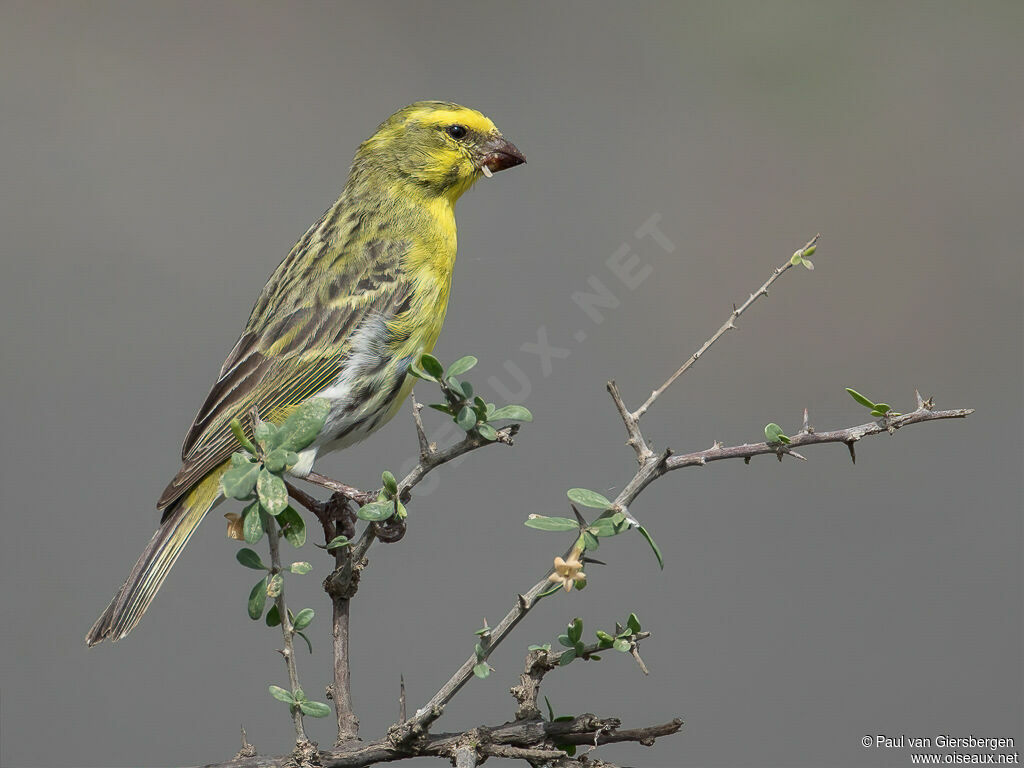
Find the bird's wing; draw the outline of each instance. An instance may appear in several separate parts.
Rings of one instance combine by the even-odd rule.
[[[413,284],[404,276],[399,259],[409,246],[406,242],[384,243],[377,241],[364,246],[358,258],[350,259],[330,270],[330,278],[312,276],[302,264],[285,260],[265,287],[244,332],[228,356],[215,383],[186,436],[182,450],[183,466],[159,498],[158,509],[165,509],[239,448],[229,426],[232,419],[238,417],[251,437],[250,412],[255,405],[262,419],[279,423],[295,407],[336,380],[352,356],[352,340],[360,326],[370,319],[381,319],[386,324],[409,309]],[[268,306],[283,309],[270,313]]]

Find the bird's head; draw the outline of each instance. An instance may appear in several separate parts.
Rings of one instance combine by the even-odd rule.
[[[354,171],[362,166],[371,175],[381,174],[412,183],[428,196],[447,197],[453,204],[481,175],[489,177],[494,173],[527,162],[521,152],[500,133],[492,121],[478,111],[448,102],[422,101],[410,105],[398,111],[379,126],[377,132],[362,144],[356,156]]]

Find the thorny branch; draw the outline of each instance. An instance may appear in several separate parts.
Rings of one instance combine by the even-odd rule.
[[[280,651],[286,663],[291,691],[294,692],[300,689],[294,650],[294,629],[285,602],[283,586],[278,591],[274,599],[280,620],[284,644],[284,648]],[[282,573],[280,553],[280,532],[277,525],[273,522],[267,526],[271,564],[271,576],[278,576]],[[296,734],[296,746],[299,750],[309,742],[303,727],[303,715],[298,706],[292,706],[292,712],[293,722]]]
[[[346,546],[334,549],[335,569],[324,581],[324,589],[332,600],[333,682],[327,688],[327,696],[334,702],[337,721],[337,745],[357,739],[359,722],[355,714],[352,699],[349,654],[350,601],[356,592],[361,571],[367,565],[366,554],[375,539],[381,536],[384,531],[398,527],[404,532],[404,521],[393,524],[369,523],[359,539]],[[325,545],[341,534],[351,538],[354,534],[354,516],[348,504],[349,500],[361,505],[377,499],[379,490],[367,492],[316,473],[311,473],[304,479],[332,491],[332,499],[323,503],[288,482],[287,487],[291,497],[315,514],[323,528]],[[474,433],[468,433],[462,441],[442,450],[427,442],[419,412],[420,407],[413,397],[413,407],[420,452],[419,463],[398,483],[398,498],[408,502],[412,489],[432,470],[465,454],[492,443]],[[519,425],[510,425],[500,429],[495,443],[512,445]]]
[[[474,653],[409,720],[404,719],[404,689],[400,722],[392,726],[385,738],[365,744],[352,740],[340,742],[333,750],[268,758],[243,757],[208,768],[249,768],[303,764],[306,759],[329,768],[355,768],[417,756],[442,756],[461,766],[476,766],[488,757],[514,758],[566,768],[610,765],[598,760],[569,758],[556,744],[598,745],[618,741],[631,741],[649,745],[658,737],[676,733],[683,723],[677,719],[661,725],[635,729],[621,729],[619,721],[585,714],[564,722],[544,722],[537,707],[537,696],[543,676],[557,665],[560,654],[536,651],[528,656],[520,684],[510,690],[520,703],[515,721],[492,727],[482,726],[458,733],[430,734],[430,727],[442,714],[444,708],[473,675],[474,664],[487,659],[551,586],[546,573],[544,578],[518,597],[515,604],[491,631],[481,659]],[[721,327],[634,411],[630,411],[613,380],[607,386],[627,432],[627,442],[636,454],[638,469],[611,505],[613,510],[625,511],[651,482],[673,470],[733,458],[748,460],[761,454],[775,454],[781,462],[785,455],[807,460],[794,449],[824,443],[845,443],[855,461],[854,444],[864,438],[926,421],[967,417],[974,409],[935,411],[932,402],[917,396],[917,408],[911,413],[885,416],[871,423],[820,433],[811,428],[805,411],[802,429],[787,444],[763,442],[726,447],[717,442],[710,449],[677,455],[668,449],[656,454],[643,436],[638,423],[656,400],[726,332],[736,327],[735,322],[783,274],[800,261],[795,257],[775,270],[765,283],[731,314]],[[399,483],[398,497],[406,502],[413,487],[434,468],[489,443],[472,432],[456,445],[440,450],[428,442],[422,424],[419,404],[412,400],[420,452],[419,464]],[[344,558],[335,551],[339,568],[324,582],[337,607],[336,589],[329,587],[342,579],[352,593],[367,551],[380,529],[370,524],[360,539],[344,550]],[[333,491],[342,503],[351,500],[361,504],[377,498],[377,492],[365,492],[318,475],[306,478]],[[292,497],[318,514],[329,540],[337,529],[337,522],[322,504],[289,485]],[[347,641],[341,656],[336,623],[336,686],[339,662],[347,669]],[[636,643],[648,635],[642,632],[632,638],[631,652],[646,674]],[[499,431],[499,441],[511,444],[517,428],[509,426]],[[810,255],[818,240],[816,235],[796,255]],[[599,649],[590,645],[584,655]],[[347,639],[347,609],[344,626]]]
[[[678,732],[684,723],[677,718],[662,724],[625,730],[617,718],[607,718],[585,713],[570,720],[552,723],[540,720],[516,721],[489,727],[480,727],[464,732],[425,735],[419,741],[399,746],[386,738],[369,743],[351,742],[317,753],[318,765],[324,768],[357,768],[419,756],[430,756],[454,759],[460,749],[474,754],[477,764],[487,757],[546,760],[567,760],[554,765],[580,765],[575,761],[568,761],[564,752],[548,746],[555,743],[593,746],[621,742],[634,742],[649,746],[657,739]],[[238,758],[222,763],[210,764],[204,768],[281,768],[294,765],[294,754],[273,757],[259,756]]]
[[[629,422],[638,422],[660,395],[666,390],[708,350],[718,339],[728,331],[736,328],[735,322],[760,296],[767,296],[769,287],[784,273],[795,266],[797,262],[792,258],[775,270],[765,283],[744,302],[738,307],[734,306],[733,312],[721,327],[657,389],[653,391],[647,399],[636,411],[629,414],[630,418],[627,422],[627,431],[629,428]],[[819,232],[796,253],[802,255],[810,255],[821,237]]]

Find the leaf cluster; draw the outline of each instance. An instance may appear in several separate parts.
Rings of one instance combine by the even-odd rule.
[[[436,383],[440,388],[446,402],[429,404],[431,408],[450,416],[455,423],[467,433],[476,433],[485,440],[492,441],[497,439],[497,429],[493,426],[494,422],[506,420],[528,422],[533,420],[531,412],[521,405],[507,405],[499,408],[475,394],[471,382],[458,379],[479,362],[475,356],[465,356],[455,361],[446,370],[438,359],[429,354],[423,354],[418,362],[410,366],[409,373],[417,378]]]

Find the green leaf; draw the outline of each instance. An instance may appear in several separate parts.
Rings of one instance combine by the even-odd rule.
[[[297,631],[296,634],[304,640],[307,645],[309,653],[312,654],[313,651],[311,642],[308,637],[302,631]]]
[[[846,388],[846,390],[855,401],[869,409],[874,409],[877,405],[858,392],[850,388]]]
[[[814,264],[808,258],[802,258],[802,264],[806,269],[814,271]]]
[[[613,648],[618,651],[623,652],[627,652],[631,649],[631,644],[628,640],[624,639],[615,639],[613,643]]]
[[[266,614],[265,620],[268,627],[278,626],[281,622],[276,603],[275,603]]]
[[[407,373],[416,378],[427,381],[438,382],[437,378],[429,374],[420,366],[418,362],[413,361],[407,369]]]
[[[289,568],[290,572],[301,575],[307,574],[312,571],[313,567],[309,562],[299,561],[292,563]]]
[[[302,547],[306,540],[306,529],[304,520],[298,512],[290,506],[286,506],[277,516],[277,521],[286,539],[293,547],[298,548]]]
[[[572,647],[575,645],[575,641],[571,640],[567,633],[563,633],[558,636],[558,642],[562,645],[566,647]]]
[[[475,411],[468,406],[463,406],[456,417],[456,422],[463,430],[468,431],[472,429],[476,425],[477,419]]]
[[[473,672],[475,676],[481,679],[485,679],[490,675],[491,669],[487,662],[483,661],[474,665]]]
[[[233,418],[229,424],[230,428],[236,439],[244,448],[255,456],[258,452],[256,447],[245,434],[239,419]]]
[[[552,595],[558,592],[563,589],[561,583],[559,583],[538,594],[537,597],[538,600],[545,597]]]
[[[236,558],[240,564],[248,568],[259,570],[268,570],[257,553],[250,549],[246,548],[242,548],[236,552]]]
[[[599,493],[583,488],[574,488],[567,491],[567,495],[570,500],[576,503],[586,507],[604,510],[612,507],[612,502]]]
[[[287,465],[287,461],[290,456],[298,457],[294,452],[286,450],[282,448],[275,448],[266,455],[264,461],[266,469],[273,473],[278,473],[283,472]]]
[[[800,264],[803,259],[803,253],[802,249],[796,251],[792,254],[790,263],[795,266]]]
[[[232,467],[225,471],[221,479],[221,486],[226,497],[243,500],[249,497],[256,484],[260,469],[260,464],[253,462],[248,462],[245,464]]]
[[[312,717],[320,718],[327,717],[331,712],[330,707],[326,704],[308,700],[300,702],[299,707],[303,714]]]
[[[254,436],[257,442],[263,446],[265,451],[273,450],[277,444],[278,436],[278,429],[274,424],[264,421],[260,421],[256,426],[254,430]]]
[[[581,619],[577,617],[568,625],[567,635],[574,645],[580,642],[582,635],[583,627],[583,623]]]
[[[874,406],[874,410],[879,411],[882,415],[889,413],[892,409],[890,405],[883,403],[876,403]]]
[[[459,382],[453,378],[449,378],[448,381],[456,392],[461,392],[463,397],[467,400],[472,400],[474,391],[470,382]]]
[[[423,370],[435,379],[440,379],[443,375],[443,367],[437,358],[428,353],[423,353],[420,359],[419,364]]]
[[[476,357],[469,355],[461,358],[452,363],[444,375],[447,377],[458,376],[473,368],[478,362]]]
[[[298,702],[306,701],[307,698],[302,688],[301,687],[296,689],[293,693],[295,701]]]
[[[611,635],[601,630],[597,630],[595,634],[603,648],[610,646],[613,642],[615,638]]]
[[[630,629],[633,634],[638,634],[641,630],[641,626],[638,618],[635,613],[631,613],[627,620],[627,628]]]
[[[561,653],[559,660],[559,666],[565,666],[572,662],[576,657],[576,653],[575,649],[571,648]]]
[[[636,528],[650,546],[658,562],[660,569],[664,570],[664,562],[662,553],[650,534],[643,525],[638,525]]]
[[[438,404],[434,403],[429,405],[428,407],[446,414],[451,416],[455,416],[453,410],[449,405],[443,404]]]
[[[292,694],[292,693],[276,685],[269,685],[268,689],[271,695],[276,699],[283,702],[291,704],[295,704],[295,699]]]
[[[245,466],[253,463],[253,458],[245,452],[238,451],[232,454],[230,458],[231,466],[234,467]]]
[[[377,522],[385,520],[391,517],[394,512],[394,504],[389,500],[385,501],[378,501],[369,503],[359,508],[356,513],[358,518],[369,521]]]
[[[266,593],[269,598],[274,598],[278,597],[283,589],[283,579],[282,575],[278,573],[270,576],[266,586]]]
[[[258,501],[249,505],[245,510],[243,514],[243,537],[246,542],[252,544],[257,543],[262,537],[264,530],[261,518],[259,512],[261,509]]]
[[[599,547],[600,543],[597,537],[588,530],[584,530],[582,533],[584,548],[589,551],[595,550]]]
[[[605,518],[599,518],[589,525],[587,529],[594,535],[600,537],[608,537],[616,535],[628,529],[630,524],[625,521],[625,514],[616,512],[616,516]],[[619,517],[618,521],[615,517]]]
[[[548,652],[551,648],[551,644],[544,644],[542,645],[534,644],[529,646],[528,647],[528,651],[541,651]]]
[[[259,473],[257,485],[257,490],[260,501],[265,510],[273,516],[278,516],[288,505],[288,492],[283,479],[264,468]]]
[[[782,429],[777,423],[769,423],[764,429],[766,440],[769,444],[776,443],[790,443],[790,438],[784,434]]]
[[[507,420],[511,420],[525,422],[532,422],[533,418],[532,413],[526,408],[520,405],[507,405],[488,413],[488,421]]]
[[[404,505],[400,502],[396,502],[396,513],[399,519],[407,519],[407,511]]]
[[[342,535],[334,537],[327,545],[325,549],[330,550],[339,548],[350,545],[350,540],[345,536]]]
[[[497,438],[497,431],[490,424],[482,423],[477,428],[478,434],[484,439],[488,441],[495,441]]]
[[[310,608],[305,608],[296,615],[292,623],[295,630],[299,631],[306,628],[312,621],[314,617],[314,610]]]
[[[267,579],[266,577],[255,584],[250,594],[247,607],[250,618],[257,621],[262,615],[266,603],[267,595]]]
[[[299,452],[309,446],[317,436],[325,423],[331,408],[330,402],[324,398],[311,398],[297,407],[279,427],[278,444],[286,450]]]
[[[578,530],[579,526],[575,520],[559,517],[551,517],[535,514],[531,514],[525,522],[526,526],[540,530],[549,531],[561,531]]]
[[[385,491],[391,496],[396,495],[398,490],[397,481],[394,475],[389,471],[385,470],[382,474],[382,484]]]

